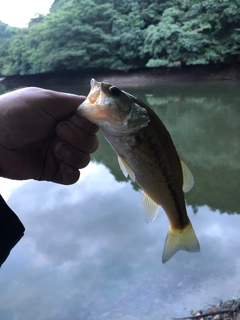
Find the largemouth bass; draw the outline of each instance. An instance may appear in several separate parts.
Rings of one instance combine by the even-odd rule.
[[[148,222],[154,220],[157,214],[160,205],[166,213],[170,223],[162,258],[163,263],[169,260],[177,251],[182,250],[192,252],[196,252],[200,250],[200,246],[190,221],[187,215],[183,191],[187,192],[194,185],[193,177],[187,166],[180,160],[172,140],[169,133],[161,121],[151,108],[137,98],[113,85],[103,82],[98,82],[93,79],[91,81],[91,89],[86,99],[78,108],[77,113],[83,117],[96,124],[103,130],[105,137],[117,154],[120,167],[124,175],[128,176],[141,187],[143,194],[142,200],[144,215],[144,219]]]

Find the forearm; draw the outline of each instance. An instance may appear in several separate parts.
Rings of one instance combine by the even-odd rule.
[[[24,234],[25,229],[23,225],[19,219],[16,215],[8,206],[0,195],[0,267],[2,264],[7,258],[12,248],[14,247]]]

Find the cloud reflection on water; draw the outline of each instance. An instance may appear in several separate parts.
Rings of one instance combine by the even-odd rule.
[[[37,182],[31,181],[21,186],[11,194],[8,203],[19,216],[26,228],[25,236],[15,248],[1,270],[0,277],[0,320],[18,319],[22,320],[39,319],[57,320],[74,319],[94,320],[103,319],[125,320],[144,319],[169,319],[189,314],[190,310],[205,305],[210,302],[214,303],[221,299],[227,299],[234,294],[239,294],[240,279],[238,269],[240,260],[236,254],[240,244],[239,235],[240,215],[221,215],[217,212],[211,212],[207,206],[199,207],[198,214],[194,214],[192,208],[188,206],[189,215],[201,245],[201,252],[193,254],[182,252],[177,253],[167,264],[162,265],[161,257],[169,222],[161,209],[155,222],[146,225],[142,218],[140,192],[134,190],[130,182],[117,182],[114,177],[104,165],[92,162],[82,173],[80,181],[75,185],[67,187],[45,182]]]

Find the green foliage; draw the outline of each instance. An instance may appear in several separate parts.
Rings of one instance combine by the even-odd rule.
[[[6,24],[0,21],[0,46],[5,42],[13,37],[17,32],[18,28],[13,27],[9,26]]]
[[[39,15],[30,21],[28,28],[18,30],[10,27],[0,22],[0,65],[1,75],[18,74],[26,74],[65,70],[78,70],[85,68],[129,69],[145,66],[149,67],[190,65],[199,64],[230,63],[239,62],[240,44],[240,0],[204,0],[130,0],[55,0],[47,16]]]
[[[51,7],[50,12],[52,13],[62,9],[62,5],[63,7],[65,3],[69,1],[70,0],[55,0]]]
[[[232,1],[224,0],[217,2],[213,0],[199,1],[189,1],[167,9],[163,13],[160,22],[155,25],[151,25],[146,29],[144,46],[143,51],[151,57],[146,65],[152,67],[156,67],[160,65],[166,65],[171,66],[174,61],[181,61],[182,64],[195,65],[193,64],[228,63],[239,61],[240,44],[239,40],[240,4],[239,0]]]
[[[9,68],[8,57],[8,43],[12,37],[17,34],[18,30],[18,28],[8,26],[8,25],[0,21],[0,76],[3,75],[4,75],[3,69],[5,69]],[[11,74],[11,72],[7,70],[6,74]]]
[[[116,47],[120,48],[118,52],[119,55],[119,59],[122,58],[123,66],[125,65],[129,68],[140,66],[142,64],[140,57],[141,46],[144,40],[143,36],[144,36],[143,32],[144,22],[141,18],[140,7],[137,1],[133,1],[131,2],[126,2],[126,6],[128,10],[128,13],[119,14],[113,21],[112,28],[112,33],[115,37]]]

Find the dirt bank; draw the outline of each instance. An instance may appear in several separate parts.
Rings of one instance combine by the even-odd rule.
[[[204,310],[201,310],[194,313],[193,316],[186,317],[182,318],[176,318],[173,320],[190,320],[194,319],[203,320],[240,320],[240,299],[232,299],[230,300],[225,302],[221,302],[217,305],[209,306],[209,308]]]
[[[91,78],[94,78],[99,81],[107,81],[116,85],[141,86],[151,85],[153,83],[159,83],[177,81],[205,81],[228,80],[240,80],[240,64],[238,65],[194,66],[179,67],[173,68],[157,68],[151,69],[147,68],[135,70],[131,70],[127,72],[98,69],[87,69],[76,72],[69,72],[69,71],[40,74],[30,75],[15,75],[2,78],[1,83],[8,87],[15,87],[20,85],[25,86],[39,85],[39,83],[50,83],[48,84],[66,83],[70,84],[73,83],[84,84],[88,83]]]

